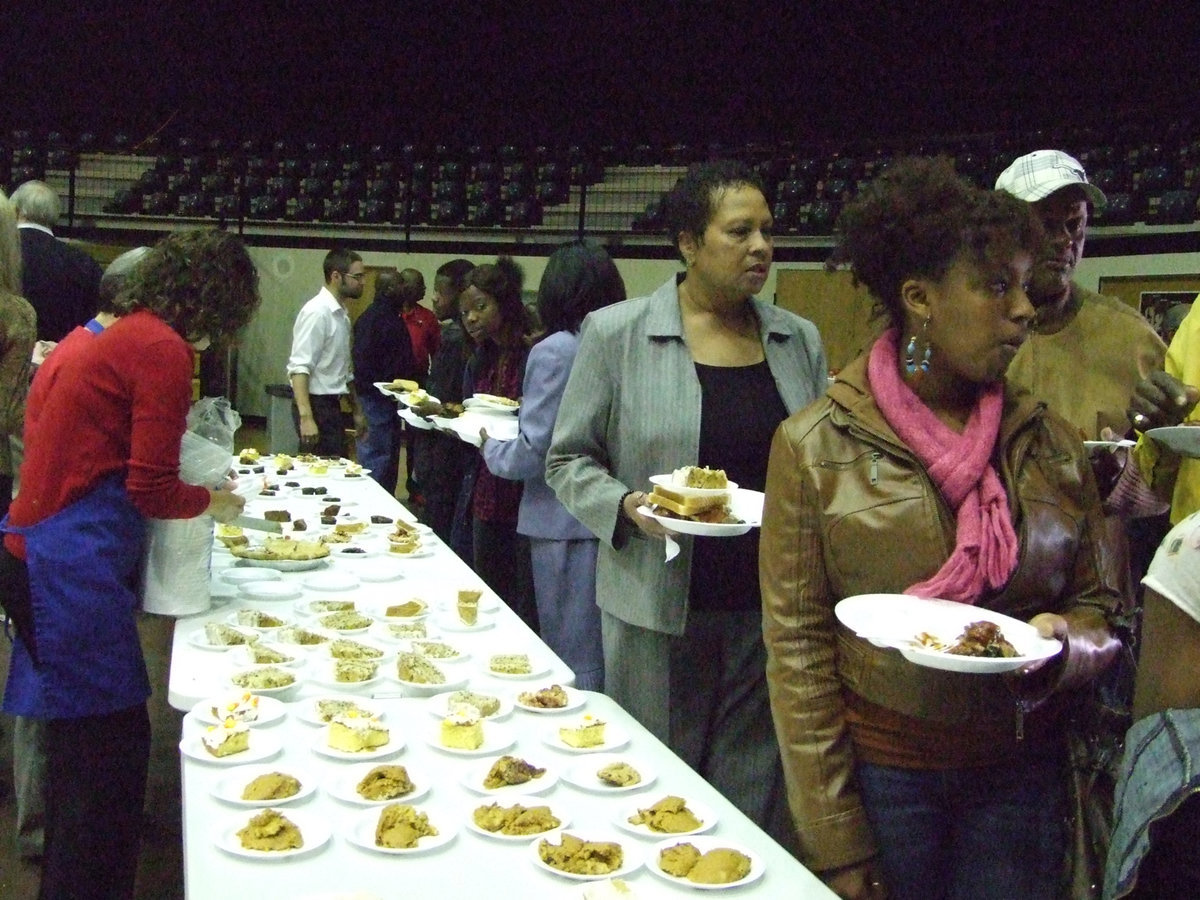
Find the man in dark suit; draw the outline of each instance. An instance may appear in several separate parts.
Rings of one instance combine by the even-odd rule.
[[[55,237],[52,230],[58,220],[60,207],[59,198],[53,188],[41,181],[27,181],[18,187],[10,198],[17,211],[22,250],[22,292],[37,314],[37,340],[58,342],[75,327],[86,323],[96,313],[102,267],[84,251]]]

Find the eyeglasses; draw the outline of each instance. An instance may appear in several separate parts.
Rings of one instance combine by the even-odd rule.
[[[347,272],[343,273],[343,277],[347,279],[354,279],[362,283],[365,281],[366,273],[351,273]]]

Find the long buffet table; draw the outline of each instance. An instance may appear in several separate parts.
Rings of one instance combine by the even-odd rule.
[[[695,889],[650,871],[654,846],[665,836],[630,832],[617,823],[670,793],[685,798],[710,828],[687,840],[704,850],[709,844],[744,849],[754,861],[752,880],[731,889],[736,896],[813,898],[834,896],[813,876],[607,696],[573,690],[573,674],[449,549],[424,533],[421,555],[403,558],[387,552],[384,524],[354,539],[368,553],[334,557],[319,569],[281,572],[275,581],[236,586],[225,575],[247,569],[228,554],[214,551],[212,571],[213,608],[201,615],[177,620],[168,699],[186,714],[181,745],[186,896],[192,900],[235,897],[278,898],[583,897],[587,885],[545,869],[534,860],[536,838],[501,839],[474,831],[471,812],[486,803],[547,805],[573,835],[620,841],[631,870],[622,876],[640,899],[695,895]],[[251,728],[251,751],[222,761],[207,757],[199,743],[212,699],[236,692],[229,680],[242,651],[205,649],[204,624],[231,621],[235,609],[255,608],[312,627],[311,602],[345,597],[370,614],[416,597],[428,604],[427,629],[466,657],[443,666],[449,683],[441,688],[416,688],[386,676],[350,694],[382,715],[392,741],[367,760],[328,753],[324,727],[313,723],[314,698],[340,693],[327,682],[329,665],[324,648],[301,651],[298,685],[262,704],[279,717]],[[412,801],[441,832],[416,852],[386,854],[370,846],[379,809],[356,797],[352,786],[371,765],[404,765],[421,796]],[[319,533],[319,513],[336,495],[345,521],[378,515],[411,520],[411,515],[369,478],[346,479],[342,468],[323,475],[291,474],[269,480],[327,487],[324,497],[289,492],[248,502],[247,515],[280,508],[310,524],[307,538]],[[237,792],[263,768],[295,775],[305,787],[301,797],[273,805],[300,825],[307,847],[274,857],[242,852],[234,833],[260,810],[236,804]],[[437,741],[445,698],[428,696],[461,685],[502,699],[501,714],[484,722],[485,746],[470,754],[447,751]],[[482,776],[500,753],[510,753],[547,770],[539,780],[490,795],[482,790]],[[574,723],[585,713],[607,722],[606,743],[596,752],[574,752],[557,739],[559,725]],[[567,687],[571,709],[552,713],[530,711],[515,701],[519,693],[555,684]],[[644,783],[627,789],[604,788],[594,774],[602,763],[620,759],[641,771]],[[536,674],[526,678],[498,677],[486,665],[493,653],[528,653]],[[390,673],[401,645],[380,623],[350,636],[386,651],[383,671]],[[483,589],[479,626],[466,631],[454,612],[459,588]]]

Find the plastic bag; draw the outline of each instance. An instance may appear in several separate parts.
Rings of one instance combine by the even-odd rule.
[[[205,397],[194,403],[187,417],[188,429],[183,436],[180,455],[180,477],[185,483],[215,488],[222,483],[229,470],[233,451],[235,433],[241,423],[240,416],[225,397]]]

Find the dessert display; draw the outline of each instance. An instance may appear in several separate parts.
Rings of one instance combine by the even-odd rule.
[[[470,751],[478,749],[484,742],[483,726],[477,710],[473,706],[462,705],[453,710],[441,723],[440,741],[443,747]]]
[[[323,613],[352,611],[356,609],[355,601],[343,600],[318,600],[312,601],[309,605],[309,609],[316,613]]]
[[[346,631],[366,629],[372,624],[373,619],[353,610],[330,613],[322,616],[319,621],[323,627],[338,631]]]
[[[561,820],[554,815],[548,806],[538,806],[527,808],[519,804],[508,807],[501,807],[497,802],[489,805],[476,808],[473,813],[473,820],[478,827],[487,832],[512,836],[533,835],[559,828]]]
[[[359,683],[369,681],[376,676],[378,665],[374,661],[358,659],[336,659],[334,666],[334,680],[343,683]]]
[[[287,624],[283,619],[255,609],[239,609],[235,614],[238,625],[259,628],[277,628]]]
[[[279,642],[307,646],[312,646],[329,642],[330,638],[319,633],[297,626],[286,626],[275,633],[275,640]]]
[[[635,825],[644,825],[652,831],[667,834],[678,834],[695,831],[703,826],[703,822],[688,808],[684,799],[670,794],[648,808],[638,810],[636,814],[628,818],[629,823]]]
[[[533,670],[528,654],[520,653],[516,654],[493,654],[489,661],[489,668],[492,672],[507,675],[515,675],[532,674]]]
[[[564,832],[561,836],[561,844],[556,845],[544,838],[538,845],[538,857],[548,866],[570,874],[579,875],[606,875],[620,869],[624,860],[623,849],[619,843],[586,841],[578,837]]]
[[[493,790],[502,787],[520,785],[544,775],[546,770],[532,765],[524,760],[510,755],[506,755],[499,758],[492,766],[483,781],[483,785],[486,789]]]
[[[384,654],[382,650],[351,640],[343,638],[333,640],[329,648],[331,656],[338,659],[353,660],[370,660],[382,658]]]
[[[394,637],[399,638],[426,638],[428,633],[426,626],[423,622],[413,622],[415,623],[395,624],[388,624],[389,633]]]
[[[217,758],[222,758],[249,750],[249,729],[245,722],[238,721],[232,717],[226,717],[221,724],[209,727],[201,736],[201,742],[208,753]]]
[[[268,666],[233,674],[230,678],[235,685],[252,690],[269,690],[287,687],[295,683],[295,676],[286,670],[272,666]]]
[[[327,739],[328,746],[334,749],[350,753],[356,753],[371,750],[386,745],[390,739],[390,731],[376,718],[362,715],[352,711],[333,717],[329,724]]]
[[[534,691],[521,692],[518,696],[518,702],[523,705],[539,709],[562,709],[568,705],[569,699],[565,689],[561,686],[557,684]]]
[[[603,745],[605,741],[605,733],[606,723],[589,714],[584,714],[576,724],[558,728],[559,739],[568,746],[576,748],[588,748]]]
[[[295,662],[295,657],[276,649],[256,643],[249,646],[246,651],[251,663],[259,665],[271,664],[280,665]]]
[[[230,550],[236,557],[263,561],[309,561],[323,558],[329,555],[328,547],[318,541],[304,541],[285,538],[267,538],[261,547],[235,547]]]
[[[448,660],[462,656],[461,652],[452,646],[443,642],[420,640],[413,640],[411,643],[413,651],[430,658]]]
[[[422,837],[435,836],[440,832],[430,824],[426,814],[404,804],[390,804],[381,811],[375,835],[376,846],[392,849],[410,849],[416,847]]]
[[[303,848],[303,838],[298,827],[277,810],[267,809],[254,816],[245,827],[236,832],[243,848],[256,851],[275,852]]]
[[[428,606],[422,601],[418,599],[413,599],[403,603],[391,605],[386,607],[384,616],[394,618],[410,618],[424,613]]]
[[[272,772],[260,775],[249,782],[242,791],[241,799],[249,801],[280,800],[295,796],[301,789],[301,784],[294,776],[277,772]]]
[[[408,652],[399,654],[397,665],[397,673],[400,680],[418,684],[444,684],[446,680],[444,673],[434,664],[420,654]]]
[[[457,604],[457,611],[460,619],[465,625],[472,626],[476,625],[478,621],[479,603],[482,591],[478,590],[462,589],[458,591]]]
[[[640,783],[643,778],[636,768],[624,762],[617,762],[606,765],[597,771],[597,777],[603,782],[614,787],[626,787]]]
[[[661,870],[677,878],[684,878],[696,884],[730,884],[741,880],[751,873],[751,860],[745,854],[731,848],[716,848],[702,854],[690,843],[684,843],[663,849],[660,853],[658,863]]]
[[[404,766],[396,765],[381,765],[371,769],[356,785],[356,792],[366,800],[379,801],[396,799],[413,792],[415,788]]]
[[[208,643],[214,646],[230,646],[250,644],[257,640],[257,636],[246,634],[232,627],[219,623],[210,622],[205,625],[205,637]]]
[[[467,705],[475,709],[480,717],[485,718],[492,716],[500,710],[501,704],[499,698],[489,695],[464,690],[451,693],[447,699],[447,708],[452,709],[461,705]]]
[[[324,698],[316,700],[316,716],[322,723],[328,723],[338,716],[351,715],[367,718],[374,718],[376,714],[371,710],[360,705],[354,700],[335,698]]]
[[[211,713],[219,722],[231,717],[235,722],[250,723],[258,721],[260,698],[249,692],[244,692],[225,701],[211,706]]]

